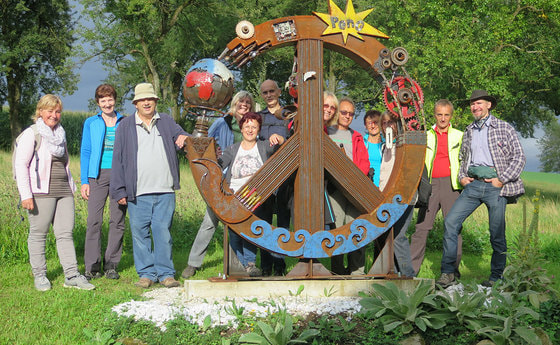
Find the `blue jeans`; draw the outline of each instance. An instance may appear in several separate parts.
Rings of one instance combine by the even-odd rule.
[[[409,241],[406,235],[407,230],[411,222],[414,211],[414,205],[409,205],[399,220],[393,226],[394,241],[393,243],[394,253],[398,266],[400,272],[408,277],[412,277],[416,276],[414,269],[412,267],[412,262]]]
[[[490,280],[497,280],[501,278],[506,264],[506,258],[507,246],[505,232],[505,213],[507,201],[504,197],[500,196],[501,188],[494,187],[492,184],[477,180],[466,185],[463,191],[453,205],[444,221],[443,254],[441,264],[441,273],[453,273],[456,267],[455,263],[457,256],[457,240],[464,220],[470,215],[484,202],[488,210],[489,218],[489,222],[490,240],[493,250],[491,261],[491,271]]]
[[[245,269],[249,263],[256,264],[256,259],[257,247],[230,229],[228,229],[229,233],[229,242],[238,259]]]
[[[175,271],[172,259],[172,239],[169,231],[171,226],[175,207],[175,193],[163,193],[161,194],[150,194],[138,196],[135,201],[128,202],[129,217],[132,236],[133,253],[135,266],[137,272],[140,278],[148,278],[154,281],[162,281],[170,277],[174,277]],[[153,239],[153,250],[152,247],[152,237]]]

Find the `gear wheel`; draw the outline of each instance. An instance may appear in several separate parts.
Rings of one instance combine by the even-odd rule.
[[[418,121],[414,119],[411,119],[411,120],[407,122],[407,126],[409,130],[414,131],[418,130],[420,125]]]
[[[399,112],[399,105],[403,118],[410,119],[418,115],[421,110],[424,99],[422,90],[415,80],[406,77],[400,76],[393,79],[390,87],[385,87],[384,92],[384,102],[386,107],[395,118],[399,118],[401,115]]]

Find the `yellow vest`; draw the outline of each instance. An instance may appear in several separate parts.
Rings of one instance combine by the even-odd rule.
[[[448,150],[450,163],[451,181],[453,189],[458,190],[463,189],[458,179],[459,169],[460,165],[459,158],[459,154],[462,142],[463,132],[454,128],[453,129],[450,123],[448,131]],[[435,158],[437,149],[437,135],[433,126],[427,133],[427,144],[425,162],[430,180],[431,181],[432,176],[433,162]]]

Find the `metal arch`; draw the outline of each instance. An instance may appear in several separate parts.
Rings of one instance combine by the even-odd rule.
[[[247,39],[234,38],[219,57],[231,66],[243,65],[264,51],[270,49],[297,44],[299,67],[298,80],[299,108],[298,115],[298,127],[295,133],[263,166],[237,194],[227,193],[228,187],[223,185],[221,170],[218,165],[212,140],[195,149],[198,138],[189,138],[186,148],[195,180],[203,197],[217,215],[226,225],[245,238],[261,247],[271,251],[294,257],[307,258],[320,258],[350,252],[366,245],[392,226],[401,216],[415,193],[424,163],[425,147],[425,132],[406,132],[397,138],[397,153],[392,175],[386,189],[382,192],[357,168],[323,131],[322,122],[322,60],[323,48],[332,49],[350,58],[374,76],[379,77],[379,69],[375,66],[381,51],[387,49],[373,37],[365,36],[363,41],[350,37],[345,45],[340,35],[321,36],[325,24],[315,16],[297,16],[277,19],[257,25],[253,36]],[[256,205],[255,200],[264,200],[295,172],[296,176],[294,198],[294,232],[272,226],[254,216],[250,211]],[[325,231],[323,221],[324,172],[363,214],[353,222],[333,230]],[[274,30],[275,26],[282,23],[292,23],[296,32],[291,36],[278,38]],[[303,81],[303,74],[308,71],[316,72],[315,78]]]

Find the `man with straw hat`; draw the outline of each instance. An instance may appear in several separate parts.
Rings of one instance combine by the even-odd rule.
[[[175,271],[172,259],[172,242],[170,231],[175,205],[175,190],[179,189],[179,167],[176,150],[183,147],[187,134],[169,115],[156,112],[156,106],[159,98],[155,93],[153,85],[149,83],[141,83],[136,86],[133,102],[136,108],[135,114],[122,120],[117,131],[114,147],[110,191],[111,195],[119,204],[128,206],[135,267],[140,279],[135,285],[144,288],[148,288],[157,282],[166,287],[176,287],[181,284],[174,279]]]

